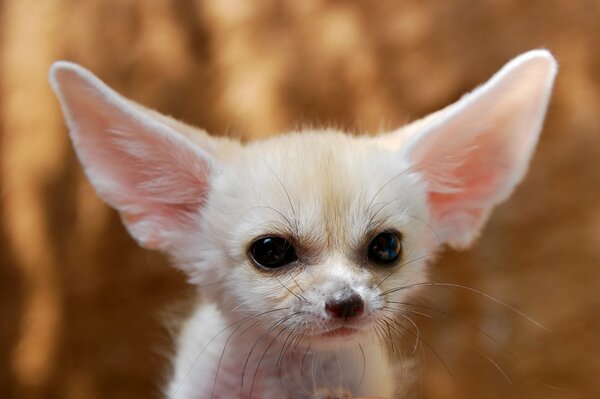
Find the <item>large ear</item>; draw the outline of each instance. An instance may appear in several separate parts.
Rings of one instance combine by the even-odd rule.
[[[126,227],[139,244],[148,248],[169,251],[179,236],[194,229],[197,215],[206,200],[211,175],[218,169],[216,158],[210,153],[216,150],[216,141],[206,136],[199,139],[190,139],[191,133],[184,125],[140,106],[124,98],[104,84],[90,72],[78,65],[66,62],[56,62],[50,70],[50,81],[60,101],[75,149],[87,176],[98,193],[106,202],[118,210]]]
[[[410,132],[402,149],[410,164],[426,180],[431,219],[438,233],[447,244],[456,247],[467,247],[476,238],[494,205],[505,200],[524,176],[541,130],[557,68],[556,61],[547,50],[534,50],[521,55],[511,61],[487,82],[452,105],[408,127]]]

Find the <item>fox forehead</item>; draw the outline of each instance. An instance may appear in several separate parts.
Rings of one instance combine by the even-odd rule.
[[[352,136],[333,131],[289,134],[248,144],[238,157],[227,165],[213,183],[208,207],[216,210],[205,214],[227,215],[238,242],[245,243],[258,236],[277,233],[297,236],[305,242],[331,249],[360,245],[365,238],[365,234],[380,224],[386,228],[399,228],[412,221],[406,214],[424,219],[426,210],[425,192],[418,178],[397,152],[383,148],[382,144],[370,137]]]

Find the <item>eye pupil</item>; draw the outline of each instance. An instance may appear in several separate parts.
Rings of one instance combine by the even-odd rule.
[[[376,236],[369,245],[368,254],[369,259],[380,264],[388,264],[393,262],[398,259],[402,252],[402,246],[401,239],[395,234],[391,232],[383,232]]]
[[[250,254],[255,263],[265,268],[272,269],[286,265],[297,259],[297,257],[294,249],[290,242],[281,237],[264,237],[255,241],[250,248]]]

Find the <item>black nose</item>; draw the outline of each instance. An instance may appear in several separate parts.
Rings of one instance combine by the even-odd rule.
[[[359,294],[353,291],[349,291],[339,298],[331,299],[326,302],[325,309],[332,317],[338,318],[342,318],[346,320],[349,318],[355,317],[361,314],[364,310],[364,302]]]

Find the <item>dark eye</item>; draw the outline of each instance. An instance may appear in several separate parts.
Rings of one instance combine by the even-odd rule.
[[[265,268],[272,269],[286,265],[296,260],[297,258],[294,248],[289,241],[281,237],[264,237],[255,241],[250,248],[250,254],[255,263]]]
[[[389,264],[398,259],[402,252],[402,246],[401,239],[397,234],[390,232],[384,232],[377,235],[369,245],[368,252],[368,257],[370,260],[380,264]]]

